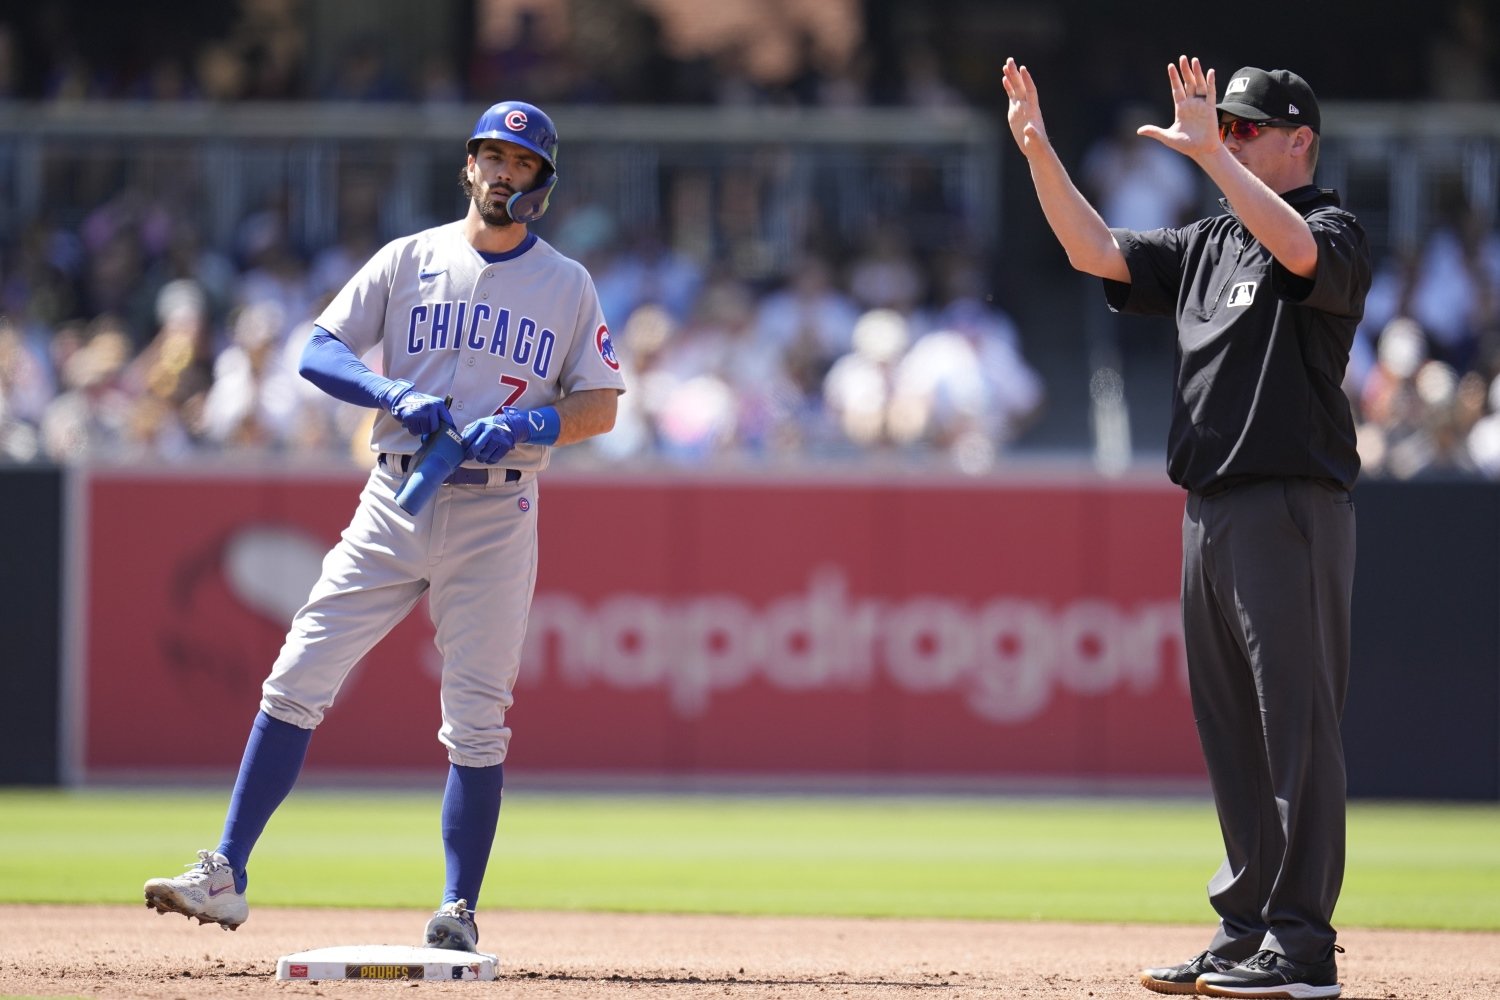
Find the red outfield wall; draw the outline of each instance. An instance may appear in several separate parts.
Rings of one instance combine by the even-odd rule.
[[[540,502],[542,565],[526,656],[512,711],[512,768],[672,774],[917,775],[1062,779],[1195,779],[1202,775],[1185,684],[1177,603],[1181,494],[1171,486],[811,484],[583,479],[555,473],[543,478]],[[85,524],[74,658],[80,707],[76,763],[82,777],[235,767],[269,667],[287,626],[355,505],[359,478],[160,477],[99,471],[81,478]],[[435,652],[423,604],[356,668],[313,742],[308,769],[385,771],[441,767]]]

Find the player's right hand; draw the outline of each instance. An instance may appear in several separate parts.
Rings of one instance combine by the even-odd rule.
[[[517,443],[517,437],[505,413],[475,420],[463,431],[464,457],[474,459],[485,464],[494,464],[506,455]]]
[[[408,389],[399,396],[391,407],[391,412],[409,433],[419,436],[431,434],[445,424],[451,426],[455,423],[443,399]]]

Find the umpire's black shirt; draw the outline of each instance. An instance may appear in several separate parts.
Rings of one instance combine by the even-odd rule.
[[[1308,477],[1351,488],[1359,470],[1351,410],[1341,384],[1372,276],[1366,236],[1355,217],[1340,207],[1337,193],[1309,185],[1282,195],[1305,218],[1318,245],[1317,273],[1311,280],[1293,274],[1280,265],[1231,212],[1180,228],[1145,231],[1112,230],[1130,271],[1130,284],[1105,279],[1106,298],[1113,311],[1146,315],[1175,315],[1178,331],[1174,401],[1168,448],[1168,471],[1172,482],[1199,493],[1261,477]]]

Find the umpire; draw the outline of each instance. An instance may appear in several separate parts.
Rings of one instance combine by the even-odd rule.
[[[1048,141],[1034,82],[1027,69],[1008,59],[1003,71],[1010,129],[1026,158],[1045,215],[1076,269],[1104,278],[1107,303],[1118,312],[1175,316],[1178,338],[1168,465],[1170,479],[1186,489],[1181,596],[1192,703],[1225,845],[1226,859],[1207,887],[1220,924],[1206,951],[1182,965],[1144,970],[1140,982],[1157,993],[1314,998],[1339,996],[1332,914],[1340,891],[1345,859],[1345,774],[1340,728],[1348,675],[1356,519],[1350,493],[1359,469],[1352,416],[1341,383],[1371,277],[1365,233],[1334,192],[1313,186],[1320,127],[1319,107],[1308,83],[1289,71],[1244,67],[1231,77],[1217,103],[1215,72],[1184,56],[1167,70],[1176,116],[1171,127],[1143,126],[1137,132],[1191,158],[1223,192],[1226,213],[1176,229],[1111,230],[1078,192]]]

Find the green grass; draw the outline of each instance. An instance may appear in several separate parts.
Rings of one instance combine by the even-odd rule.
[[[506,908],[1202,923],[1212,918],[1203,887],[1219,862],[1217,826],[1207,800],[1048,799],[1023,797],[790,797],[555,794],[509,791],[487,881],[485,905]],[[198,847],[213,847],[223,816],[226,794],[152,790],[75,792],[0,790],[0,902],[138,903],[143,879],[180,871]],[[443,878],[437,829],[438,793],[343,794],[298,790],[274,817],[251,865],[254,904],[426,908],[434,903]],[[1349,864],[1336,922],[1343,925],[1500,930],[1500,805],[1353,804],[1349,816]]]

